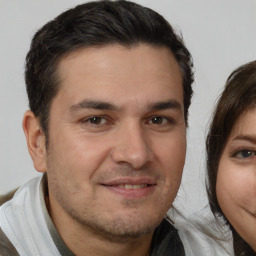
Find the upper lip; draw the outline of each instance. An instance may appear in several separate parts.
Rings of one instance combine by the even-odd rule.
[[[110,186],[114,186],[122,184],[141,185],[139,184],[156,185],[156,181],[154,179],[145,177],[137,178],[139,177],[134,178],[128,177],[123,177],[121,178],[117,178],[113,180],[105,182],[102,183],[102,185]]]

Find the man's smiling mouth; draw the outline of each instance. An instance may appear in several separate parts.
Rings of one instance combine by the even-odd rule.
[[[135,184],[137,185],[129,184],[121,184],[116,186],[121,188],[128,189],[139,189],[144,188],[150,185],[146,184]]]

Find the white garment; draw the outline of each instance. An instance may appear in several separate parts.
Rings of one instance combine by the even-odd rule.
[[[44,209],[42,208],[45,204],[42,193],[41,177],[37,177],[20,187],[11,201],[9,201],[0,207],[0,226],[17,251],[22,256],[61,256],[49,232],[44,215]],[[187,256],[227,256],[234,255],[232,247],[232,240],[231,233],[227,230],[227,237],[226,241],[219,241],[214,239],[209,236],[205,235],[205,231],[218,237],[222,231],[215,228],[217,224],[213,221],[212,221],[207,209],[205,209],[188,218],[184,218],[180,213],[171,210],[170,213],[171,218],[174,222],[182,242]]]
[[[22,256],[61,256],[54,243],[47,227],[43,213],[42,207],[40,193],[40,188],[41,176],[33,179],[18,189],[13,199],[9,201],[0,207],[0,226],[17,251]]]
[[[192,215],[185,217],[180,213],[174,209],[170,209],[168,214],[175,224],[174,225],[177,230],[184,247],[186,256],[234,256],[233,244],[232,233],[230,229],[225,224],[223,220],[216,220],[210,210],[209,204],[199,211],[198,211]]]

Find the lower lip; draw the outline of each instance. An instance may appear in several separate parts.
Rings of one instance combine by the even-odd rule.
[[[125,197],[130,198],[142,198],[147,196],[153,192],[156,186],[154,185],[149,186],[137,189],[127,189],[116,186],[108,186],[104,185],[104,187],[110,191]]]

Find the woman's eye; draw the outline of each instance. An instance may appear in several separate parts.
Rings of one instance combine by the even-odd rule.
[[[241,158],[248,158],[252,157],[256,155],[256,151],[248,150],[242,150],[234,154],[234,157]]]

